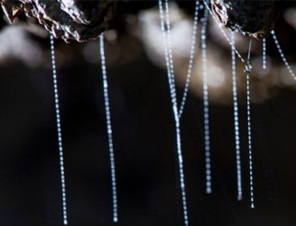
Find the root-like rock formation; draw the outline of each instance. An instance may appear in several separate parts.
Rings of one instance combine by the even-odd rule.
[[[107,27],[108,23],[114,12],[117,0],[103,0],[97,1],[75,0],[21,0],[17,1],[13,0],[0,0],[1,4],[6,16],[10,22],[13,22],[14,18],[19,16],[23,11],[27,17],[36,17],[40,23],[57,38],[61,37],[67,42],[72,39],[81,42],[97,38]]]

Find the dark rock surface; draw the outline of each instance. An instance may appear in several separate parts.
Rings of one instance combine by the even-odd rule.
[[[113,0],[88,1],[82,0],[21,0],[17,1],[13,0],[2,0],[1,3],[8,20],[12,22],[19,12],[17,11],[22,11],[28,17],[33,17],[37,19],[39,23],[43,25],[45,29],[49,31],[57,38],[63,38],[67,43],[70,40],[75,40],[81,42],[96,39],[107,27],[109,21],[113,15],[117,1]]]

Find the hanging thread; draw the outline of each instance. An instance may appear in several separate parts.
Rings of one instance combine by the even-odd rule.
[[[172,100],[177,102],[176,88],[175,81],[174,68],[172,52],[171,33],[170,16],[169,5],[168,0],[166,0],[164,1],[165,9],[165,17],[161,15],[161,19],[163,19],[163,27],[162,27],[165,39],[166,44],[167,52],[166,54],[168,59],[167,64],[167,69],[169,72],[169,86],[171,94]],[[161,14],[164,15],[163,11]],[[162,5],[162,1],[160,0],[161,2]]]
[[[296,81],[296,76],[290,66],[287,60],[279,43],[274,30],[272,30],[271,33],[274,40],[274,42],[282,60],[287,69],[294,80]]]
[[[189,89],[190,80],[192,73],[194,57],[195,50],[196,44],[197,29],[198,19],[199,6],[199,2],[200,1],[196,0],[195,7],[194,19],[193,26],[192,38],[191,45],[190,53],[189,57],[189,61],[186,79],[183,95],[179,109],[178,117],[181,118],[181,117],[183,113]]]
[[[249,172],[250,200],[250,206],[252,209],[255,208],[254,201],[254,184],[253,165],[253,161],[252,144],[251,115],[251,104],[250,95],[251,97],[250,90],[250,75],[252,68],[251,64],[250,63],[250,57],[251,53],[252,39],[250,39],[249,46],[247,62],[247,64],[245,68],[246,78],[246,85],[247,105],[247,120],[248,140],[248,146],[249,166]]]
[[[205,159],[206,181],[206,193],[208,194],[212,193],[212,188],[211,167],[211,162],[210,141],[210,125],[209,104],[208,82],[207,65],[207,42],[206,38],[208,19],[208,12],[206,9],[204,12],[204,17],[200,20],[202,21],[201,36],[201,44],[202,66],[203,89],[203,91],[204,123],[204,137]]]
[[[266,64],[267,66],[266,61],[266,38],[263,38],[262,43],[262,49],[263,47],[262,51],[263,69],[266,69]]]
[[[61,124],[60,109],[59,102],[58,87],[57,76],[56,67],[55,54],[54,39],[53,35],[50,35],[50,43],[52,70],[53,81],[54,93],[55,111],[56,117],[57,135],[58,141],[59,154],[60,172],[61,187],[62,195],[62,202],[63,220],[63,224],[66,225],[68,224],[67,215],[67,209],[66,188],[65,176],[64,159],[63,147],[62,132]]]
[[[171,49],[170,32],[170,28],[169,7],[168,0],[165,0],[166,20],[166,30],[165,28],[163,6],[162,0],[159,0],[159,11],[160,15],[161,27],[163,34],[163,41],[164,45],[165,57],[167,69],[168,80],[172,105],[172,107],[175,123],[176,147],[177,154],[178,158],[179,174],[179,180],[181,193],[183,212],[183,218],[185,226],[189,226],[189,223],[187,205],[186,191],[185,184],[185,179],[183,163],[183,157],[181,143],[180,124],[180,120],[178,112],[177,101],[176,96],[175,83],[173,73],[173,67],[172,57]]]
[[[242,190],[242,179],[241,158],[240,139],[239,120],[238,99],[237,89],[236,68],[236,58],[234,46],[235,44],[235,37],[234,32],[231,32],[231,42],[234,44],[231,46],[232,68],[232,82],[233,102],[234,131],[235,139],[235,145],[236,161],[237,181],[237,198],[239,201],[242,200],[242,195],[243,197]]]
[[[113,222],[116,223],[118,222],[118,209],[117,188],[116,176],[115,161],[113,139],[112,127],[111,118],[110,107],[108,89],[107,71],[106,68],[106,61],[104,45],[104,36],[102,33],[99,37],[100,48],[101,62],[102,73],[103,87],[104,98],[105,110],[106,117],[107,133],[108,139],[109,153],[110,163],[111,179],[112,193],[113,215]]]

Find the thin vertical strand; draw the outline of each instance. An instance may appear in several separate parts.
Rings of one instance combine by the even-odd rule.
[[[191,46],[189,60],[188,68],[187,73],[185,85],[183,93],[183,95],[179,109],[179,113],[178,114],[180,119],[183,113],[189,89],[190,79],[192,74],[192,70],[193,66],[194,56],[196,44],[197,28],[198,20],[199,4],[199,0],[196,0],[195,5],[195,9],[193,27],[192,37]]]
[[[168,69],[167,72],[169,85],[170,89],[170,93],[172,105],[172,107],[175,123],[176,146],[177,156],[178,156],[179,176],[179,180],[181,193],[183,212],[183,216],[184,224],[185,226],[189,226],[188,212],[187,207],[187,201],[186,194],[185,179],[183,161],[183,157],[181,143],[180,124],[180,120],[178,114],[178,110],[174,82],[174,78],[172,77],[172,73],[169,60],[169,45],[170,47],[169,41],[167,37],[165,28],[164,23],[164,17],[162,0],[158,0],[159,5],[159,9],[161,22],[161,28],[163,33],[164,51],[165,51],[166,65]],[[168,1],[166,1],[166,7],[168,10]],[[169,32],[170,27],[168,25],[167,29],[169,34],[170,30]],[[169,18],[168,11],[167,12],[167,18]]]
[[[174,80],[171,73],[170,62],[168,42],[167,39],[168,39],[166,30],[165,25],[164,13],[162,0],[160,0],[158,1],[159,7],[159,12],[160,16],[161,28],[163,36],[164,51],[165,55],[165,59],[167,71],[169,87],[170,92],[171,100],[172,103],[177,102],[176,97],[175,89]]]
[[[167,65],[170,71],[170,86],[171,92],[173,96],[172,97],[173,99],[177,99],[176,89],[175,80],[174,69],[172,51],[171,34],[170,15],[169,4],[168,0],[166,0],[164,1],[165,9],[165,23],[166,33],[165,31],[166,36],[167,48],[168,53],[169,65]]]
[[[207,45],[206,41],[207,41],[206,37],[208,17],[208,11],[206,10],[205,9],[204,16],[201,21],[202,21],[201,36],[201,47],[202,63],[202,67],[203,89],[203,94],[204,116],[204,137],[205,159],[206,181],[206,193],[210,194],[211,192],[212,194],[212,188],[211,167],[211,161],[210,140],[210,125],[209,104],[208,82],[207,65]]]
[[[179,175],[179,181],[180,185],[182,202],[183,212],[183,216],[184,224],[185,226],[189,226],[188,212],[187,205],[187,199],[185,183],[185,176],[184,171],[183,156],[181,142],[181,137],[180,120],[178,116],[177,102],[176,104],[176,101],[173,105],[173,109],[175,121],[176,133],[177,154],[178,155]]]
[[[266,70],[266,48],[267,50],[266,45],[266,38],[263,38],[262,43],[262,56],[263,60],[262,58],[263,62],[263,66],[262,64],[264,70],[265,68]]]
[[[282,58],[282,60],[290,74],[295,81],[296,81],[296,76],[290,66],[287,60],[279,43],[274,30],[272,30],[271,33],[274,40],[274,42],[276,46],[276,48],[277,48],[281,58]]]
[[[223,26],[217,21],[216,17],[215,17],[210,9],[209,4],[208,6],[207,0],[203,0],[204,3],[206,7],[210,13],[212,17],[217,24],[222,34],[226,39],[228,43],[232,46],[233,46],[233,44],[230,40],[228,36],[227,36],[225,32],[222,28],[221,26]],[[240,54],[236,48],[235,47],[235,52],[241,61],[241,62],[245,62],[243,58]]]
[[[113,211],[113,222],[116,223],[118,222],[118,209],[117,190],[116,173],[115,162],[115,158],[113,144],[113,139],[112,128],[111,117],[109,101],[108,86],[107,76],[106,63],[105,55],[104,42],[104,37],[102,33],[99,38],[100,45],[101,65],[102,71],[103,87],[105,110],[106,117],[107,131],[109,150],[110,165],[111,175],[112,197]]]
[[[169,34],[170,34],[168,31],[169,25],[165,24],[164,12],[162,0],[157,1],[159,5],[159,9],[161,28],[163,36],[164,51],[165,55],[165,59],[167,71],[169,87],[171,99],[172,102],[177,102],[176,95],[175,85],[174,80],[174,76],[173,71],[171,67],[172,60],[172,56],[170,56],[169,51],[169,42],[170,38]]]
[[[55,111],[56,117],[57,132],[58,144],[59,152],[60,172],[61,187],[62,195],[62,202],[63,220],[63,224],[66,225],[68,224],[67,215],[67,209],[66,188],[65,176],[64,161],[63,147],[62,134],[61,122],[60,113],[59,99],[58,90],[57,75],[56,70],[55,51],[54,42],[54,38],[51,34],[50,37],[50,45],[51,55],[52,67],[52,71],[54,90]]]
[[[246,73],[246,85],[247,105],[247,120],[248,140],[248,146],[249,166],[249,172],[250,200],[250,206],[252,209],[255,208],[254,201],[254,184],[253,165],[253,161],[252,142],[252,134],[251,115],[251,104],[250,95],[251,97],[250,90],[250,73],[252,68],[250,62],[250,58],[252,41],[250,38],[247,63],[245,71]]]
[[[242,200],[242,178],[241,159],[240,138],[239,119],[238,101],[237,86],[237,82],[236,75],[237,77],[236,70],[236,57],[235,52],[234,45],[231,46],[232,66],[232,82],[233,102],[234,131],[235,139],[235,145],[236,161],[237,181],[237,198],[239,201]],[[231,34],[231,40],[233,44],[235,44],[234,33],[233,31]]]

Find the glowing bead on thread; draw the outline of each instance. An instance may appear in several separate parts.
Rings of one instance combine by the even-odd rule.
[[[118,222],[118,207],[117,190],[116,173],[115,164],[115,160],[113,144],[113,138],[112,129],[111,116],[109,103],[108,84],[107,77],[106,62],[104,44],[104,37],[102,33],[99,38],[100,45],[101,65],[102,70],[103,90],[104,95],[105,111],[106,117],[107,131],[109,150],[110,163],[111,177],[112,194],[113,210],[113,222]]]
[[[231,46],[232,66],[232,84],[233,100],[233,104],[234,124],[235,146],[236,160],[237,182],[237,198],[238,200],[242,200],[242,179],[241,158],[240,140],[239,121],[238,100],[237,88],[236,69],[236,61],[235,46],[234,48],[235,42],[235,36],[233,31],[231,34],[231,42],[234,44]]]
[[[57,132],[58,142],[59,155],[60,167],[60,177],[61,181],[62,201],[63,220],[63,224],[66,225],[68,224],[67,215],[66,186],[65,177],[64,160],[63,147],[62,136],[62,132],[60,114],[59,100],[58,89],[57,77],[56,68],[55,54],[54,39],[53,35],[50,35],[50,47],[51,53],[52,71],[54,90],[55,111],[56,117]]]

